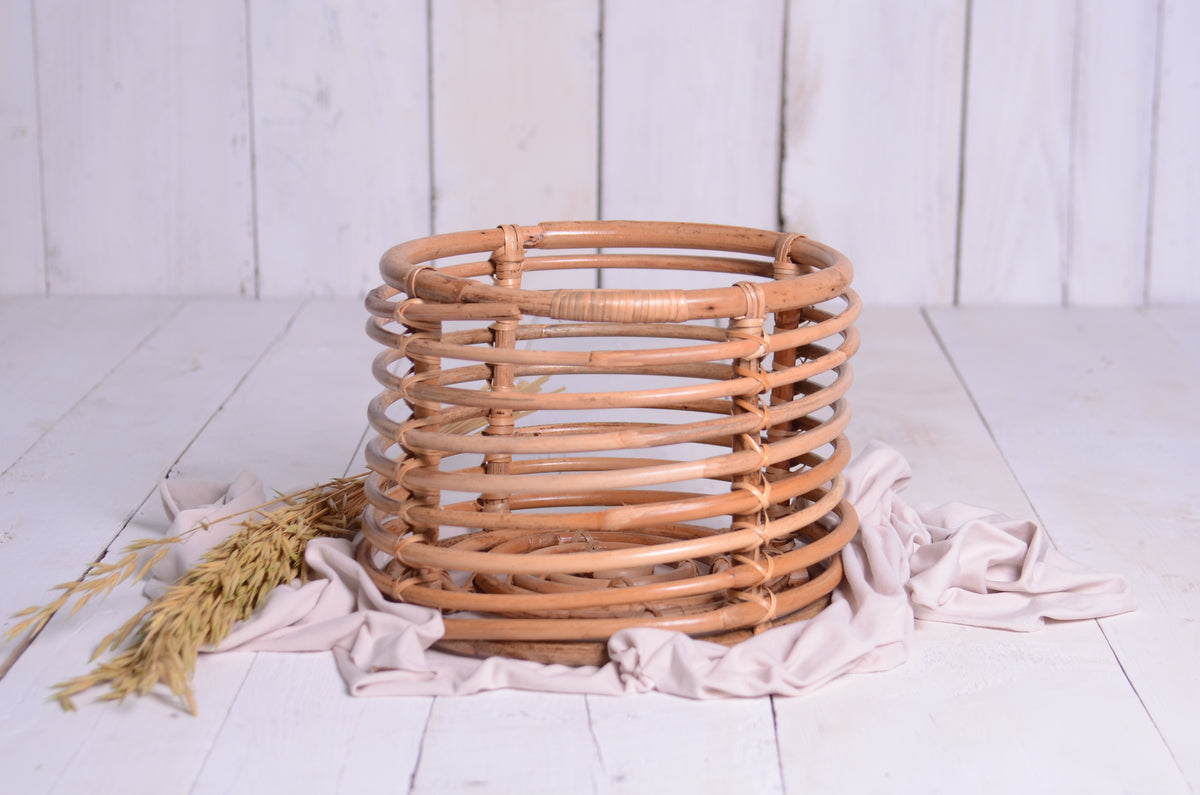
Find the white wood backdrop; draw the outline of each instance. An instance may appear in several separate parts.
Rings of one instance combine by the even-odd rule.
[[[427,12],[425,0],[364,0],[354,3],[298,3],[285,0],[253,0],[248,9],[255,162],[258,286],[260,295],[344,295],[364,292],[378,283],[376,263],[383,250],[399,241],[428,234],[430,214],[427,31]]]
[[[1200,7],[1198,0],[752,0],[740,4],[715,0],[320,0],[0,0],[0,294],[360,295],[376,282],[375,262],[387,245],[435,231],[574,218],[681,219],[800,230],[844,250],[855,263],[859,292],[875,303],[1132,305],[1197,302],[1200,296]],[[588,273],[570,272],[562,284],[592,284]]]

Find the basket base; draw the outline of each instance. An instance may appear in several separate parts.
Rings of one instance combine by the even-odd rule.
[[[434,649],[462,656],[477,658],[499,656],[550,664],[579,665],[605,665],[609,660],[606,641],[515,641],[442,639],[433,645]],[[812,604],[790,615],[756,628],[759,631],[811,618],[818,614],[829,602],[829,596],[824,596]],[[732,646],[751,638],[756,633],[756,629],[738,629],[700,637],[697,639]]]

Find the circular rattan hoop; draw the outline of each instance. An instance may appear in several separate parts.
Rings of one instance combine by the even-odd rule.
[[[443,648],[474,654],[498,653],[563,662],[602,662],[604,642],[622,628],[654,626],[733,643],[771,625],[815,614],[841,579],[840,551],[858,528],[840,474],[849,457],[847,400],[860,306],[844,255],[800,235],[712,225],[638,222],[572,222],[447,234],[413,241],[388,250],[380,264],[385,284],[368,295],[369,335],[385,346],[372,368],[383,389],[368,408],[376,436],[367,447],[369,502],[357,558],[385,596],[440,609],[446,614]],[[704,289],[528,289],[542,272],[576,268],[668,270],[726,275],[729,286]],[[526,379],[543,377],[544,389],[532,392]]]

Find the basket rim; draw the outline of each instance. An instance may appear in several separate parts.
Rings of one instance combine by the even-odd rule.
[[[408,241],[386,251],[380,261],[380,272],[386,284],[415,298],[440,303],[479,303],[505,305],[520,313],[566,320],[593,321],[634,314],[642,321],[683,322],[690,320],[746,316],[802,304],[813,305],[842,296],[854,278],[849,258],[831,247],[803,236],[739,226],[659,221],[568,221],[441,234]],[[448,273],[427,263],[433,259],[475,253],[490,254],[504,249],[509,230],[515,230],[523,250],[639,248],[697,249],[766,256],[782,255],[797,267],[794,275],[751,283],[764,304],[756,307],[752,293],[736,284],[719,288],[656,290],[588,288],[535,290],[489,285]],[[775,250],[786,238],[791,238],[786,253]],[[596,267],[605,267],[604,255],[596,255]],[[762,276],[771,277],[770,264],[764,262]]]

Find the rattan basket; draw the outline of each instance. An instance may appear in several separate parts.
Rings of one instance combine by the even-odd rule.
[[[839,552],[858,528],[839,474],[849,458],[847,393],[858,336],[852,325],[860,310],[844,255],[800,235],[712,225],[639,222],[570,222],[445,234],[391,248],[380,261],[384,283],[367,298],[369,335],[386,347],[373,366],[384,391],[370,404],[368,507],[357,558],[385,596],[440,609],[446,616],[441,649],[573,663],[602,663],[606,640],[620,629],[651,625],[732,644],[768,626],[816,614],[843,576]],[[543,272],[578,268],[666,270],[686,285],[689,271],[722,274],[726,286],[706,289],[530,289]],[[549,377],[541,392],[521,389],[522,379]]]

